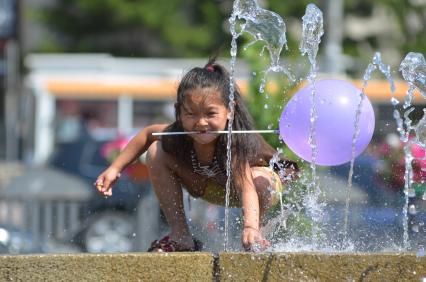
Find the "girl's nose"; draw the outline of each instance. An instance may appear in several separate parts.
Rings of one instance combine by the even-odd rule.
[[[208,122],[206,118],[204,117],[200,117],[197,122],[197,125],[201,126],[205,126],[208,125]]]

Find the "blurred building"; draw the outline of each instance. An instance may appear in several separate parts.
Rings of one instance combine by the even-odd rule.
[[[20,159],[29,157],[27,152],[34,149],[30,143],[39,143],[43,140],[29,142],[29,133],[32,120],[28,120],[31,104],[25,99],[31,99],[22,91],[22,80],[21,76],[24,70],[20,67],[24,66],[31,72],[30,77],[40,77],[39,73],[48,73],[47,69],[53,72],[57,71],[63,75],[68,68],[69,74],[73,71],[103,77],[114,68],[113,64],[117,63],[121,69],[116,72],[122,77],[134,72],[132,80],[139,71],[135,66],[141,63],[137,60],[111,58],[107,55],[83,55],[87,60],[71,56],[64,60],[63,66],[60,66],[61,56],[52,55],[49,59],[31,56],[24,62],[26,54],[40,50],[44,43],[60,39],[49,31],[49,27],[43,25],[37,16],[46,7],[53,4],[58,0],[28,0],[24,1],[10,0],[0,0],[0,76],[4,79],[0,79],[0,159]],[[319,7],[324,11],[325,23],[325,35],[323,39],[324,52],[320,52],[318,59],[321,71],[332,73],[362,73],[375,51],[365,40],[372,37],[377,38],[379,49],[383,54],[383,61],[395,67],[403,57],[392,43],[400,39],[400,32],[396,24],[397,20],[394,15],[379,5],[375,6],[371,15],[357,16],[344,11],[344,0],[329,0]],[[105,90],[93,89],[86,90],[64,89],[70,86],[63,83],[55,86],[61,85],[61,90],[54,89],[52,97],[56,97],[51,102],[60,108],[71,107],[71,102],[65,101],[64,97],[70,97],[73,91],[80,91],[79,97],[87,102],[85,108],[89,107],[89,100],[94,99],[92,94],[85,96],[81,92],[109,92]],[[353,58],[344,54],[341,47],[342,41],[347,39],[358,43],[357,47],[368,59]],[[296,20],[289,14],[288,31],[296,36],[301,34],[300,19]],[[122,116],[115,121],[105,119],[103,122],[120,127],[130,123]],[[109,111],[120,106],[106,106],[112,94],[97,94],[96,99],[103,97],[103,107],[110,107]],[[419,24],[415,15],[408,14],[413,29],[418,28]],[[69,61],[74,59],[81,64],[81,69],[77,70],[76,64],[69,67]],[[175,72],[182,71],[182,65],[172,66],[168,65],[164,68],[175,68]],[[154,72],[148,76],[157,75],[163,77],[164,73]],[[51,118],[58,117],[63,113],[55,114]],[[173,83],[179,80],[175,75]],[[43,89],[50,89],[54,86],[44,87]],[[114,94],[124,98],[124,94]],[[93,86],[99,82],[94,79]],[[148,63],[147,68],[154,69]],[[135,93],[128,96],[135,97]],[[128,71],[122,72],[125,67]],[[114,90],[118,93],[123,90]],[[260,5],[264,1],[258,1]],[[136,94],[144,96],[148,94]],[[382,97],[388,97],[387,93]],[[128,89],[124,91],[133,91]]]
[[[12,0],[1,0],[0,3],[0,159],[12,159],[18,157],[19,147],[19,124],[14,121],[18,120],[18,109],[20,94],[20,71],[19,67],[21,50],[20,45],[20,32],[19,28],[20,24],[20,2]]]
[[[149,124],[169,122],[174,119],[174,103],[178,83],[183,74],[193,67],[202,66],[206,63],[206,59],[150,59],[118,58],[105,54],[40,54],[27,56],[25,62],[28,73],[25,80],[25,110],[23,114],[24,151],[25,159],[31,163],[43,164],[52,152],[55,142],[65,142],[69,139],[83,126],[98,139],[108,139],[118,134],[127,136]],[[236,67],[237,82],[243,87],[247,87],[247,67],[240,63]]]

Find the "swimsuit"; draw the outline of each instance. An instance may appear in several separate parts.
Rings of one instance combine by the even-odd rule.
[[[191,158],[192,168],[194,172],[200,175],[204,176],[208,178],[207,183],[205,189],[201,198],[212,204],[220,205],[225,206],[225,201],[226,193],[224,185],[220,184],[214,179],[226,179],[226,174],[220,167],[215,157],[210,165],[201,165],[198,161],[195,152],[191,150]],[[272,178],[272,188],[273,204],[276,204],[279,200],[279,196],[283,190],[283,186],[278,174],[270,167],[260,167],[260,169],[264,170],[270,174]],[[230,191],[229,204],[230,207],[241,207],[241,204],[238,193],[234,187],[231,187]]]

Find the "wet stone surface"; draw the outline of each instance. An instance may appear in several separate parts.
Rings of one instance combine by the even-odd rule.
[[[368,254],[352,253],[307,253],[221,253],[216,257],[211,253],[177,253],[163,254],[141,253],[116,254],[36,255],[0,256],[0,281],[421,281],[426,275],[426,256],[418,256],[414,253],[372,253]]]
[[[220,267],[219,280],[222,281],[419,281],[426,276],[426,257],[418,257],[414,254],[408,253],[358,254],[344,254],[304,253],[274,253],[266,254],[221,253],[219,257]]]

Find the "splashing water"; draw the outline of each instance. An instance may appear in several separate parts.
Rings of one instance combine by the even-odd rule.
[[[321,43],[321,38],[324,33],[323,28],[323,15],[321,11],[318,7],[313,4],[307,4],[305,15],[302,17],[303,23],[302,40],[299,48],[302,54],[303,55],[307,54],[311,65],[316,65],[316,58],[319,47],[320,41]]]
[[[317,146],[316,141],[316,123],[317,117],[315,87],[315,83],[317,75],[316,57],[323,33],[323,15],[320,9],[313,4],[307,5],[305,14],[302,18],[303,24],[302,40],[299,49],[303,56],[307,53],[311,66],[311,67],[307,78],[311,87],[311,100],[310,123],[310,128],[309,143],[311,148],[312,154],[310,167],[312,175],[311,179],[311,183],[308,183],[308,190],[309,194],[306,198],[306,203],[308,211],[314,222],[314,229],[317,229],[317,225],[322,219],[322,207],[318,200],[320,194],[320,190],[317,184],[316,167]],[[319,235],[319,230],[314,230],[314,234]],[[318,236],[314,236],[315,239]]]
[[[426,62],[424,57],[421,53],[409,52],[401,63],[399,71],[400,70],[404,79],[404,80],[408,82],[410,87],[405,100],[404,108],[410,107],[413,97],[413,93],[416,87],[426,99]]]
[[[411,105],[414,95],[414,90],[417,88],[426,99],[426,62],[424,56],[419,53],[409,52],[400,64],[400,70],[404,79],[410,85],[406,95],[403,107],[405,111],[402,118],[399,112],[395,108],[394,112],[394,116],[397,122],[397,129],[400,134],[400,138],[404,145],[405,164],[404,183],[405,204],[403,210],[404,221],[403,224],[404,231],[403,238],[405,248],[409,248],[409,223],[413,221],[414,214],[409,212],[410,207],[414,206],[415,194],[413,187],[413,171],[412,162],[414,159],[411,149],[414,143],[424,146],[424,124],[426,123],[425,112],[422,118],[415,127],[412,125],[412,121],[409,117],[409,115],[414,109]],[[416,137],[414,141],[410,136],[412,131],[414,131]],[[417,228],[413,224],[412,228]]]
[[[423,109],[423,114],[422,118],[417,124],[415,128],[416,136],[415,140],[418,145],[424,148],[426,148],[426,109]]]
[[[352,186],[352,182],[354,170],[354,166],[356,150],[356,142],[358,138],[360,131],[359,125],[362,108],[362,105],[366,97],[365,90],[373,72],[378,69],[385,76],[389,83],[392,95],[395,91],[395,87],[393,79],[391,74],[391,70],[390,66],[383,63],[379,52],[376,52],[373,57],[372,62],[368,65],[363,77],[363,85],[360,94],[360,100],[357,106],[354,125],[355,130],[352,139],[352,155],[348,177],[348,185],[346,191],[345,213],[344,216],[343,239],[344,237],[343,243],[347,244],[348,219],[350,202]]]
[[[233,12],[229,20],[230,24],[230,30],[232,37],[230,55],[231,53],[230,69],[230,73],[229,98],[229,102],[230,116],[228,122],[227,147],[227,153],[226,172],[227,178],[225,188],[225,212],[224,235],[224,250],[227,251],[228,249],[228,241],[229,219],[230,190],[232,181],[232,171],[231,167],[232,161],[232,154],[231,150],[232,140],[232,128],[234,119],[235,97],[235,78],[234,80],[236,58],[237,54],[237,39],[239,35],[235,29],[236,21],[236,17]]]
[[[250,45],[258,41],[263,41],[265,44],[264,48],[266,48],[269,52],[272,66],[279,66],[279,61],[281,52],[284,46],[287,48],[286,31],[286,26],[281,16],[273,12],[260,7],[255,0],[237,0],[234,2],[232,18],[237,18],[246,22],[241,25],[241,30],[237,37],[244,32],[251,34],[254,38],[254,40],[248,44]]]
[[[232,176],[231,169],[231,149],[232,127],[234,115],[234,70],[237,53],[237,40],[245,31],[254,38],[245,48],[256,42],[261,41],[264,45],[261,53],[268,49],[270,60],[270,65],[264,73],[259,92],[263,94],[266,83],[266,75],[270,72],[284,72],[291,80],[296,81],[288,69],[280,65],[280,55],[284,46],[287,50],[286,31],[286,26],[283,20],[278,14],[260,7],[255,0],[235,0],[233,7],[233,11],[229,20],[232,37],[231,45],[230,100],[231,117],[228,124],[227,163],[227,171],[225,219],[225,252],[227,248],[229,194]],[[317,116],[315,105],[315,83],[317,75],[317,69],[316,58],[323,33],[323,23],[322,12],[313,4],[309,4],[303,17],[303,33],[299,48],[302,55],[307,55],[311,66],[307,78],[312,90],[311,100],[312,104],[310,117],[311,127],[309,140],[312,150],[312,160],[311,164],[312,180],[309,184],[306,179],[302,179],[301,183],[307,186],[311,194],[304,198],[303,207],[284,206],[281,198],[281,208],[279,216],[265,226],[265,230],[273,233],[277,225],[286,228],[287,219],[306,207],[306,213],[312,221],[313,238],[289,238],[287,245],[296,247],[289,247],[293,249],[302,249],[307,246],[307,250],[325,250],[331,246],[326,244],[322,248],[318,243],[323,241],[314,241],[310,239],[323,239],[315,236],[320,235],[315,228],[322,222],[323,210],[324,206],[318,201],[320,193],[317,181],[315,162],[316,156],[315,123]],[[417,213],[416,205],[410,204],[411,199],[416,195],[412,187],[413,177],[411,146],[411,141],[425,148],[426,146],[426,108],[423,117],[414,127],[408,115],[414,110],[411,106],[414,90],[418,89],[426,99],[426,65],[424,57],[417,53],[409,53],[400,65],[400,71],[410,87],[407,93],[404,106],[405,112],[401,113],[395,108],[394,114],[400,139],[404,143],[405,163],[405,177],[404,191],[406,198],[403,214],[405,218]],[[362,107],[365,97],[365,90],[373,72],[379,70],[386,78],[392,91],[391,104],[395,107],[400,103],[394,96],[395,86],[392,77],[390,67],[382,62],[380,53],[376,52],[364,73],[362,90],[360,94],[360,101],[356,110],[354,123],[355,129],[352,140],[352,156],[348,178],[344,223],[345,242],[347,233],[349,205],[352,183],[355,154],[355,145],[360,132],[359,123]],[[404,221],[404,244],[406,250],[408,246],[408,220]],[[346,242],[344,250],[349,251],[354,250],[353,242]],[[416,131],[415,140],[409,138],[412,130]],[[278,158],[278,154],[270,161],[275,162],[274,158]],[[237,32],[237,24],[239,24],[239,29]],[[414,232],[416,226],[412,226]]]
[[[255,0],[235,0],[233,7],[233,11],[229,20],[230,24],[230,30],[232,37],[231,43],[230,82],[230,100],[229,105],[231,116],[228,122],[227,159],[227,175],[225,203],[225,252],[227,249],[227,243],[229,219],[229,210],[228,212],[229,203],[231,180],[231,169],[232,157],[231,153],[232,135],[232,128],[234,117],[234,72],[237,53],[237,38],[246,32],[253,36],[254,40],[247,44],[248,46],[258,41],[262,41],[265,44],[263,48],[268,50],[270,57],[271,65],[265,72],[259,91],[263,93],[266,83],[266,76],[269,71],[282,72],[287,75],[290,79],[295,80],[287,68],[280,66],[279,61],[281,52],[284,46],[288,50],[286,36],[286,26],[281,16],[271,11],[261,8]],[[245,21],[240,26],[240,32],[236,31],[237,20]]]
[[[233,13],[231,17],[234,24],[234,30],[236,20],[244,20],[244,23],[240,25],[241,31],[234,34],[238,38],[242,33],[246,32],[253,36],[254,40],[248,43],[245,48],[261,40],[264,44],[261,54],[262,55],[265,48],[268,50],[270,58],[270,66],[265,71],[258,91],[261,93],[265,92],[266,80],[267,75],[271,72],[281,72],[287,76],[293,83],[295,79],[288,68],[280,65],[280,55],[284,46],[288,50],[286,35],[286,26],[284,21],[281,16],[272,11],[261,8],[255,0],[235,0],[233,7]]]

